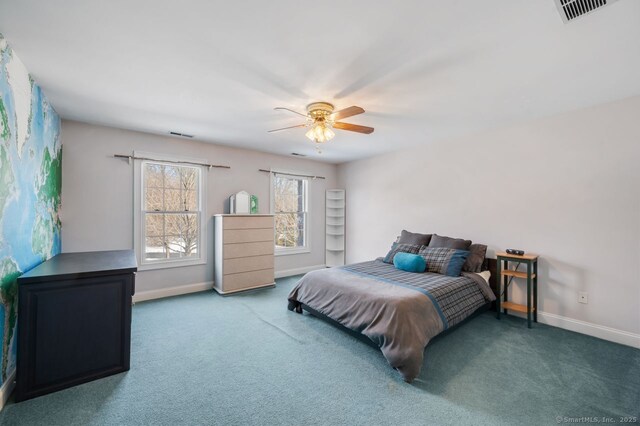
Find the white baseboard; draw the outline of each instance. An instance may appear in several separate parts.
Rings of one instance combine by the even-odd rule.
[[[545,324],[588,335],[606,340],[640,349],[640,334],[633,333],[600,325],[595,324],[558,315],[544,312],[538,312],[538,321]]]
[[[0,409],[1,411],[4,407],[15,387],[15,381],[16,371],[15,369],[8,375],[7,379],[0,388]]]
[[[133,296],[133,302],[139,302],[186,294],[211,290],[213,289],[213,281],[205,282],[185,285],[138,292]],[[313,265],[313,266],[277,271],[275,273],[275,278],[280,278],[307,273],[313,270],[321,269],[325,268],[325,265]]]
[[[285,270],[275,271],[275,278],[282,278],[297,275],[304,274],[311,271],[325,268],[326,267],[323,263],[322,265],[313,265],[311,266],[292,269]]]
[[[538,322],[544,324],[587,335],[609,341],[629,346],[640,349],[640,334],[637,334],[600,325],[541,311],[538,314]],[[520,317],[526,318],[526,314],[510,311],[510,315],[516,315]]]
[[[208,282],[205,282],[159,289],[155,290],[149,290],[136,293],[133,297],[133,302],[139,302],[186,294],[210,290],[213,290],[213,280]]]

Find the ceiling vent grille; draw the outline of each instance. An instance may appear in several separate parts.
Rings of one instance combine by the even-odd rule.
[[[612,3],[618,0],[555,0],[557,7],[564,22],[567,23],[577,18],[593,12],[598,9]]]
[[[171,131],[170,130],[169,134],[176,136],[188,138],[192,138],[195,136],[191,135],[182,133]]]

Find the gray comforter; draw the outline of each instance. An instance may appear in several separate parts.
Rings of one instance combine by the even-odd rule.
[[[379,347],[391,366],[399,371],[407,382],[411,382],[419,374],[423,361],[424,349],[432,337],[463,320],[484,304],[496,298],[485,280],[477,274],[465,273],[459,278],[430,273],[412,273],[401,271],[379,259],[341,267],[314,271],[306,274],[293,289],[289,296],[290,308],[304,304],[347,327],[368,337]]]

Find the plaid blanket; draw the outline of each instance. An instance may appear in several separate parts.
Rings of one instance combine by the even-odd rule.
[[[378,259],[370,261],[339,267],[345,271],[404,287],[409,287],[421,292],[430,298],[437,310],[443,322],[445,329],[458,323],[466,318],[482,305],[495,298],[488,285],[481,278],[477,279],[469,274],[458,277],[451,277],[444,275],[432,273],[412,273],[403,271]]]
[[[401,271],[379,260],[313,271],[301,278],[288,296],[288,309],[300,312],[303,304],[350,329],[366,336],[378,346],[391,366],[399,371],[408,383],[419,375],[424,360],[424,349],[430,340],[445,329],[458,323],[470,315],[479,307],[494,297],[487,283],[477,274],[459,277],[452,277],[430,273],[412,273]]]

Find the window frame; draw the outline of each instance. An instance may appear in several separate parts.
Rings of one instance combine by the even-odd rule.
[[[310,173],[280,170],[271,170],[270,177],[270,211],[274,218],[274,238],[275,236],[275,218],[277,214],[275,211],[275,193],[274,188],[275,178],[277,174],[283,175],[282,177],[290,179],[299,179],[304,181],[304,202],[305,206],[304,217],[304,246],[296,247],[281,247],[275,244],[275,237],[274,240],[274,255],[277,256],[301,254],[311,252],[310,220],[311,214],[310,179],[304,176]]]
[[[155,160],[142,160],[134,162],[134,249],[138,260],[139,270],[150,270],[200,265],[207,264],[206,215],[206,186],[207,178],[205,174],[207,170],[203,166],[175,164],[178,161],[199,162],[203,163],[207,161],[200,159],[171,156],[156,153],[142,152],[134,152],[134,156],[139,157],[153,158]],[[145,210],[144,172],[146,164],[157,164],[176,167],[189,167],[199,170],[198,187],[198,211],[197,209],[199,227],[198,244],[198,257],[166,259],[150,261],[145,260],[146,237],[145,216],[149,212]],[[162,213],[163,211],[154,213]]]

